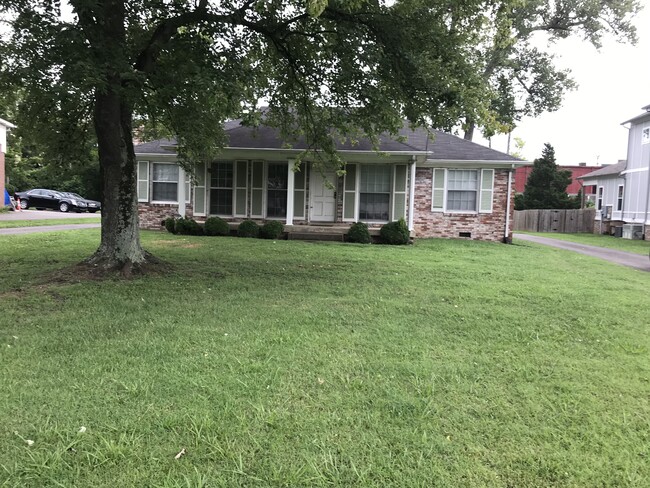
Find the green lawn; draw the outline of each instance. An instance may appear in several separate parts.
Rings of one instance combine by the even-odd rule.
[[[632,240],[612,237],[612,236],[581,233],[564,234],[562,233],[549,233],[521,232],[527,234],[534,235],[584,244],[601,247],[630,252],[632,253],[648,255],[650,252],[650,241],[640,240]]]
[[[43,284],[43,278],[91,253],[98,243],[98,229],[0,237],[0,482],[10,486],[118,487],[349,486],[454,487],[647,486],[650,475],[650,371],[648,321],[650,274],[576,254],[533,244],[507,245],[461,241],[419,240],[414,246],[395,247],[177,236],[144,232],[144,246],[175,267],[164,275],[118,281]]]
[[[43,226],[56,225],[79,224],[101,223],[101,217],[93,217],[91,218],[77,218],[55,219],[24,220],[0,221],[0,229],[9,228]]]

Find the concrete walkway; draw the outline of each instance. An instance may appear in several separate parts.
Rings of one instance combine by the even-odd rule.
[[[80,229],[97,228],[101,227],[101,224],[97,223],[90,224],[73,224],[51,225],[43,226],[23,227],[0,229],[0,235],[13,235],[35,233],[45,232],[60,231]]]
[[[513,238],[525,241],[541,244],[575,252],[605,260],[621,265],[630,267],[641,270],[650,272],[650,258],[646,255],[637,254],[606,248],[593,246],[551,238],[515,233]]]

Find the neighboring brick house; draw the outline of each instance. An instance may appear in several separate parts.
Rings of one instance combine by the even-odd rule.
[[[135,149],[138,162],[138,190],[140,223],[143,228],[159,229],[164,218],[177,214],[201,220],[209,216],[217,216],[233,222],[249,219],[261,221],[275,219],[283,221],[288,230],[309,226],[348,226],[357,221],[366,222],[372,228],[404,217],[414,237],[462,238],[510,242],[514,195],[514,169],[527,163],[516,158],[443,132],[434,131],[431,137],[425,130],[404,128],[397,140],[384,136],[380,137],[379,154],[368,140],[340,143],[337,149],[341,158],[347,162],[343,177],[308,160],[297,166],[295,159],[306,147],[300,140],[288,150],[275,129],[265,126],[250,128],[231,120],[225,127],[229,142],[218,159],[195,165],[192,178],[177,164],[175,140],[160,140],[138,145]]]
[[[578,165],[564,166],[559,166],[559,170],[567,170],[571,172],[571,178],[572,180],[566,191],[569,196],[577,196],[581,189],[582,189],[586,199],[594,201],[595,199],[594,193],[592,187],[583,188],[583,184],[579,178],[599,168],[594,166],[587,166],[585,162]],[[534,166],[520,166],[515,171],[515,192],[519,194],[524,192],[527,181]]]
[[[5,160],[7,134],[7,130],[10,129],[15,128],[15,126],[6,120],[0,119],[0,207],[5,205],[5,189],[6,183]]]
[[[624,126],[629,124],[627,158],[615,165],[607,166],[585,175],[580,178],[585,187],[592,187],[596,193],[596,210],[594,232],[601,233],[616,234],[618,228],[622,237],[650,239],[650,104],[642,109],[643,113],[623,123]]]

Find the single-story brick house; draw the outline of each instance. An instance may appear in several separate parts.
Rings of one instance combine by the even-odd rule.
[[[231,120],[225,127],[229,142],[217,160],[197,164],[192,177],[178,165],[175,140],[159,140],[138,145],[135,149],[138,165],[138,193],[140,224],[142,228],[159,229],[164,218],[177,214],[201,220],[210,216],[218,216],[229,221],[279,219],[288,230],[306,226],[348,226],[357,221],[367,222],[370,227],[378,227],[387,222],[405,218],[414,237],[462,238],[510,242],[514,204],[514,170],[527,162],[443,132],[434,131],[430,137],[426,130],[405,127],[398,138],[380,137],[379,154],[368,140],[339,143],[339,156],[347,162],[344,176],[337,176],[335,172],[321,170],[309,160],[296,167],[295,159],[306,147],[298,141],[289,150],[276,129],[266,126],[250,128]]]

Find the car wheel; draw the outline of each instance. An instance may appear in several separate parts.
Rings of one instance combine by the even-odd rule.
[[[22,210],[25,210],[29,208],[29,201],[27,200],[21,200],[20,202],[20,206]]]
[[[61,202],[59,206],[59,210],[62,212],[68,212],[69,210],[69,205],[65,202]]]

